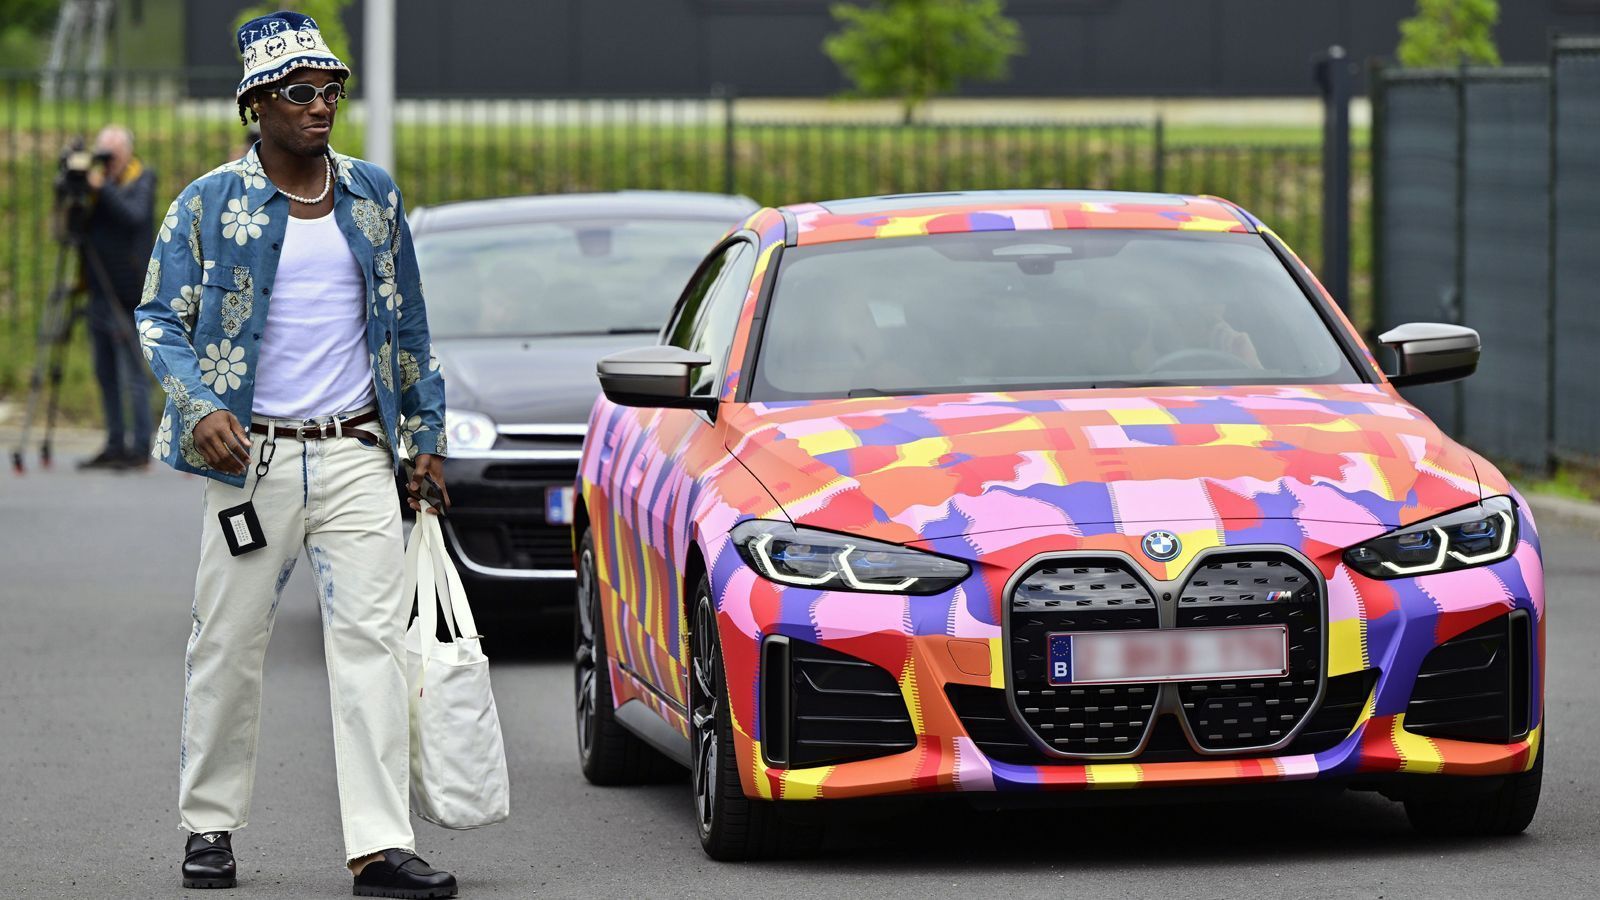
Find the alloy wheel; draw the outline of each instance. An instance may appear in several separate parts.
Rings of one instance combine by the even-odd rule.
[[[598,724],[598,671],[596,646],[599,611],[593,551],[586,546],[581,553],[577,589],[577,613],[575,627],[575,668],[576,724],[580,753],[585,760],[591,755]]]
[[[694,743],[693,788],[698,824],[702,835],[710,833],[718,792],[719,734],[718,709],[722,694],[721,672],[718,660],[715,614],[709,597],[702,595],[697,602],[692,641],[692,661],[691,706]]]

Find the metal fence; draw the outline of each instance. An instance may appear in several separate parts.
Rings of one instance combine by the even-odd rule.
[[[1600,396],[1587,372],[1600,335],[1600,309],[1594,287],[1600,274],[1594,252],[1600,196],[1600,44],[1557,42],[1552,67],[1467,68],[1451,71],[1379,71],[1374,76],[1374,332],[1415,320],[1457,322],[1482,332],[1485,352],[1477,376],[1455,384],[1407,389],[1407,395],[1445,428],[1487,454],[1538,473],[1559,456],[1577,456],[1599,436]]]
[[[1458,275],[1460,254],[1459,203],[1461,145],[1458,83],[1453,74],[1386,72],[1374,76],[1373,109],[1374,333],[1408,321],[1455,322],[1461,320]],[[1406,396],[1448,432],[1460,431],[1458,390],[1455,384],[1409,388]]]
[[[1553,88],[1553,291],[1552,295],[1553,351],[1551,370],[1552,450],[1557,459],[1600,463],[1600,381],[1595,372],[1595,357],[1600,348],[1600,225],[1600,38],[1557,40],[1552,58]]]
[[[872,194],[972,189],[1065,187],[1214,193],[1239,201],[1267,221],[1315,266],[1320,252],[1320,147],[1200,144],[1172,142],[1160,120],[1119,121],[944,122],[918,125],[785,119],[759,103],[717,93],[709,96],[493,99],[439,97],[403,100],[396,112],[396,176],[410,206],[506,195],[628,189],[679,189],[743,193],[768,204]],[[244,152],[245,131],[230,99],[198,98],[193,85],[214,82],[223,72],[189,71],[124,71],[108,76],[95,93],[68,79],[59,96],[96,96],[100,99],[41,101],[35,72],[0,72],[0,325],[0,397],[16,392],[31,355],[36,306],[49,290],[51,184],[61,148],[76,135],[91,141],[100,125],[116,121],[134,130],[138,155],[159,174],[158,198],[173,197],[188,181]],[[336,147],[360,155],[364,112],[359,95],[343,105]]]

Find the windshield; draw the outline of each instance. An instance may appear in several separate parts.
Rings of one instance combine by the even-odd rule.
[[[1279,259],[1258,235],[1122,230],[970,233],[854,241],[790,249],[784,254],[766,321],[750,398],[757,401],[995,390],[1133,386],[1344,383],[1361,381],[1324,321]]]
[[[435,337],[591,333],[658,332],[671,310],[674,302],[706,253],[731,226],[730,222],[703,219],[569,220],[447,230],[416,237],[418,263],[425,289],[430,330]]]

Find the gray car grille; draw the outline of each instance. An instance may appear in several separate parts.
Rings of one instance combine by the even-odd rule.
[[[1010,606],[1010,663],[1016,709],[1036,736],[1055,752],[1084,756],[1129,754],[1141,744],[1155,710],[1158,688],[1151,685],[1100,685],[1077,687],[1052,687],[1046,678],[1047,634],[1054,632],[1156,628],[1159,623],[1155,600],[1126,564],[1115,560],[1049,561],[1036,566],[1014,588]]]
[[[1137,757],[1157,720],[1176,714],[1195,753],[1245,752],[1279,745],[1316,710],[1323,685],[1324,610],[1320,578],[1288,554],[1264,550],[1216,553],[1194,569],[1181,589],[1167,594],[1166,610],[1128,562],[1117,558],[1067,557],[1039,560],[1013,583],[1007,606],[1008,661],[1012,711],[1038,746],[1062,758]],[[1289,673],[1284,677],[1184,683],[1053,686],[1047,680],[1047,636],[1052,633],[1162,628],[1167,627],[1227,627],[1268,624],[1285,626],[1289,640]]]
[[[1220,627],[1254,625],[1284,625],[1288,633],[1288,674],[1281,678],[1178,684],[1179,697],[1190,735],[1199,748],[1216,752],[1272,745],[1281,741],[1312,712],[1321,688],[1323,627],[1319,581],[1286,556],[1255,556],[1218,559],[1197,569],[1179,595],[1177,627]]]

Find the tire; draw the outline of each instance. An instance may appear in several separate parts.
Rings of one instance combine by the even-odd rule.
[[[1405,800],[1405,809],[1412,827],[1417,833],[1432,836],[1510,836],[1520,834],[1528,828],[1536,813],[1541,791],[1545,741],[1541,741],[1540,751],[1533,767],[1526,772],[1504,777],[1499,785],[1487,792],[1463,792],[1455,796],[1418,798]]]
[[[575,709],[579,758],[584,777],[592,784],[602,786],[653,783],[681,776],[682,768],[629,731],[616,720],[605,642],[604,619],[601,613],[592,532],[586,529],[580,543],[576,608],[574,618],[574,667]]]
[[[746,798],[741,782],[726,691],[727,682],[708,579],[702,575],[693,592],[694,611],[691,628],[690,693],[692,750],[691,785],[698,834],[705,854],[718,861],[737,861],[809,855],[820,846],[823,831],[818,822],[797,820],[780,802]]]

